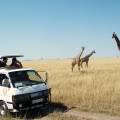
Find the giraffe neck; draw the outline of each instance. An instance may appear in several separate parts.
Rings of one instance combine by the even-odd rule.
[[[82,55],[84,50],[83,49],[79,55],[79,57],[80,59]]]
[[[116,34],[115,37],[114,37],[117,43],[120,43],[120,41],[118,37],[117,36]]]
[[[87,58],[88,58],[92,56],[93,54],[93,52],[92,52],[86,56],[84,57]]]
[[[119,51],[120,49],[120,41],[118,37],[117,36],[116,34],[114,37],[117,44]]]

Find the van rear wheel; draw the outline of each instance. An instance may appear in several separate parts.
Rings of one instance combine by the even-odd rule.
[[[0,116],[6,116],[7,114],[7,108],[6,104],[2,101],[0,103]]]

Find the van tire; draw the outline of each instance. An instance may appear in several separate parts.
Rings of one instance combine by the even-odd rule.
[[[1,101],[0,102],[0,116],[6,116],[8,112],[7,106],[6,106],[5,102]]]

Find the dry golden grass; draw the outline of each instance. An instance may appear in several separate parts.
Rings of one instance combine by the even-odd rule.
[[[117,114],[120,115],[120,58],[93,58],[95,59],[90,59],[89,68],[87,69],[85,68],[80,71],[82,72],[78,72],[77,67],[75,68],[73,74],[71,71],[71,61],[73,61],[69,59],[61,60],[43,60],[25,61],[23,62],[24,66],[29,67],[27,66],[32,67],[38,70],[46,70],[49,74],[49,85],[52,89],[52,101],[58,103],[63,103],[69,107],[76,107],[81,110],[93,111],[98,112],[105,112],[113,114]]]
[[[83,110],[97,112],[104,112],[112,114],[120,115],[120,63],[120,58],[93,58],[95,59],[90,59],[89,67],[90,68],[86,69],[87,68],[81,69],[81,72],[77,71],[77,65],[72,74],[71,69],[71,61],[73,61],[69,59],[59,60],[41,60],[27,61],[23,61],[23,65],[26,67],[32,67],[36,69],[37,70],[46,70],[49,74],[49,79],[48,81],[49,85],[52,89],[52,102],[57,103],[64,103],[66,106],[71,107],[77,107],[78,110]],[[62,114],[58,112],[54,111],[54,112],[48,115],[47,118],[45,116],[45,120],[48,118],[48,120],[57,120],[55,119],[62,120],[73,120],[71,119],[77,120],[77,118],[70,116],[62,116]],[[17,119],[10,117],[6,117],[8,118],[0,118],[2,120],[7,120],[11,119],[15,120]],[[87,119],[82,119],[85,120]]]

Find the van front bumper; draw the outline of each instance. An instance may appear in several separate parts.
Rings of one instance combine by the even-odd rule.
[[[18,109],[13,109],[9,111],[12,113],[18,113],[18,112],[30,110],[40,108],[40,109],[44,109],[48,108],[49,104],[46,104],[42,105],[37,105],[29,107],[22,108]]]
[[[18,95],[13,97],[13,110],[10,112],[14,111],[12,112],[17,111],[15,112],[19,111],[18,112],[23,110],[27,110],[36,108],[40,108],[44,107],[43,108],[47,106],[48,106],[51,101],[51,89],[47,89],[47,90],[35,92],[36,93],[31,93],[22,95]]]

